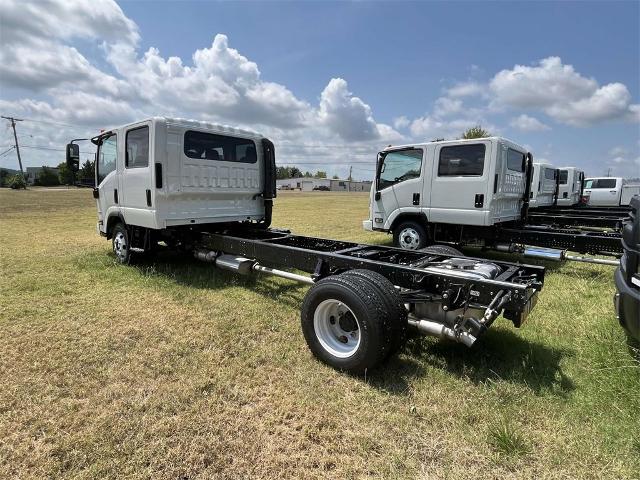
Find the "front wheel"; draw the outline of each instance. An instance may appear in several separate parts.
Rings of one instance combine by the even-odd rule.
[[[414,221],[408,221],[400,224],[393,230],[393,234],[394,246],[404,249],[411,250],[416,250],[424,248],[428,242],[428,235],[425,227],[419,223]]]
[[[114,226],[112,234],[112,247],[117,261],[121,264],[129,264],[131,261],[131,254],[129,236],[127,229],[123,223],[119,223]]]

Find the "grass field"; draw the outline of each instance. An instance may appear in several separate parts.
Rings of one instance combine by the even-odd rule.
[[[640,476],[640,366],[615,319],[611,298],[614,290],[611,267],[581,264],[551,265],[536,309],[521,330],[501,318],[473,349],[428,338],[412,339],[398,356],[366,378],[347,376],[318,363],[309,353],[299,327],[299,307],[307,287],[272,277],[246,278],[219,271],[183,256],[165,254],[135,266],[116,266],[108,242],[95,234],[95,208],[90,190],[34,190],[0,192],[0,478],[482,478],[631,478]],[[288,193],[277,198],[274,223],[304,234],[368,242],[389,242],[389,237],[363,232],[360,221],[367,216],[367,195]]]

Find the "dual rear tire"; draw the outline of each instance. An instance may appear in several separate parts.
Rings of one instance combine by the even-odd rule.
[[[321,280],[309,290],[303,302],[301,314],[302,330],[306,341],[313,354],[321,361],[335,368],[356,373],[363,373],[378,366],[399,349],[406,337],[407,313],[400,296],[389,280],[376,272],[365,270],[352,270],[339,275],[334,275]]]

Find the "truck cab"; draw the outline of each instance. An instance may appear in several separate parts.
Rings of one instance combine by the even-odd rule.
[[[527,159],[530,155],[525,148],[500,136],[477,139],[433,142],[389,147],[378,153],[376,177],[371,190],[369,219],[363,221],[363,228],[394,233],[394,242],[403,248],[414,249],[425,247],[427,238],[434,236],[426,231],[433,226],[451,226],[456,229],[460,225],[487,227],[495,224],[521,220],[523,196],[527,187],[526,175]]]
[[[564,206],[570,206],[577,205],[581,199],[584,181],[584,172],[576,167],[567,166],[569,167],[562,167],[559,169],[557,205]]]
[[[558,170],[552,165],[548,163],[535,162],[533,168],[533,176],[530,197],[530,207],[545,207],[554,205],[556,201],[558,177]]]
[[[583,196],[588,206],[619,206],[621,201],[623,179],[620,177],[612,177],[592,178],[594,177],[585,179]]]
[[[116,226],[125,231],[127,254],[132,249],[145,250],[161,239],[170,237],[177,242],[187,226],[191,229],[243,222],[270,223],[271,203],[275,195],[275,163],[272,143],[257,133],[209,123],[165,117],[153,117],[134,123],[104,131],[90,140],[97,146],[94,195],[98,212],[97,231],[108,238],[113,237]],[[72,170],[76,164],[77,143],[67,145],[67,160]]]

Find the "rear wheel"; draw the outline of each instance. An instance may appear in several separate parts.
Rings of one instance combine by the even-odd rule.
[[[363,278],[370,282],[377,289],[379,298],[385,302],[387,311],[392,312],[390,317],[387,320],[391,332],[390,336],[389,349],[386,356],[389,357],[398,351],[407,339],[407,311],[398,290],[395,287],[386,277],[374,271],[363,269],[354,269],[347,271],[342,275]]]
[[[303,302],[301,314],[302,331],[309,348],[318,359],[335,368],[358,373],[367,371],[379,365],[388,356],[395,338],[398,334],[395,326],[398,321],[396,309],[390,307],[391,301],[385,297],[371,280],[362,276],[341,274],[328,277],[320,281],[309,290]]]
[[[424,248],[428,242],[428,235],[425,227],[416,221],[409,221],[400,223],[393,231],[394,246],[404,249],[411,250],[416,250]]]

